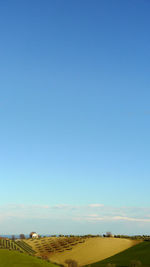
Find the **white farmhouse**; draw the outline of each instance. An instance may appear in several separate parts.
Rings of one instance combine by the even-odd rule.
[[[34,238],[32,239],[37,238],[40,236],[35,232],[31,232],[29,236],[31,237],[29,238]]]

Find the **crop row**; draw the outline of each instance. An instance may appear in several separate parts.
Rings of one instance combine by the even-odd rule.
[[[0,239],[0,248],[2,248],[14,250],[19,250],[20,252],[20,249],[16,243],[14,241],[6,239]]]
[[[17,245],[27,253],[30,254],[35,254],[36,253],[32,248],[32,247],[23,241],[18,240],[18,241],[15,242]]]

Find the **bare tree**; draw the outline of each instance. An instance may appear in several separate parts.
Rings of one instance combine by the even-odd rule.
[[[130,267],[140,267],[141,266],[141,262],[137,260],[132,260],[130,263]]]
[[[12,235],[12,239],[11,237],[12,241],[15,241],[15,235]]]
[[[20,234],[20,239],[25,239],[25,235],[24,234]]]
[[[106,232],[106,237],[112,237],[113,236],[111,232]]]
[[[67,266],[69,267],[78,267],[78,263],[74,260],[70,259],[68,259],[64,262],[69,265]]]

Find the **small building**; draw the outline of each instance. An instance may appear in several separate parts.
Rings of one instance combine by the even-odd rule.
[[[40,236],[35,232],[31,232],[29,236],[31,237],[29,238],[34,238],[32,239],[37,238]]]

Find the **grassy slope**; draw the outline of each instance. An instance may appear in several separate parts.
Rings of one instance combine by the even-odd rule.
[[[11,251],[3,249],[1,249],[0,252],[0,267],[56,267],[58,266],[51,263],[49,263],[43,260],[39,259],[35,257],[30,256],[26,254],[22,254],[19,252],[15,251]]]
[[[124,251],[128,248],[136,245],[138,241],[128,240],[130,239],[112,238],[108,238],[96,237],[94,238],[90,238],[86,240],[87,241],[82,244],[77,245],[70,251],[65,251],[61,253],[55,253],[51,255],[50,256],[51,261],[57,262],[63,264],[64,264],[65,260],[68,259],[72,259],[77,261],[80,266],[82,266],[94,263],[112,256],[122,251]]]
[[[143,242],[133,247],[126,250],[111,257],[99,262],[91,264],[91,267],[105,266],[109,263],[113,263],[117,265],[118,266],[129,266],[130,261],[134,260],[138,260],[141,261],[142,264],[146,266],[150,266],[150,242]]]

